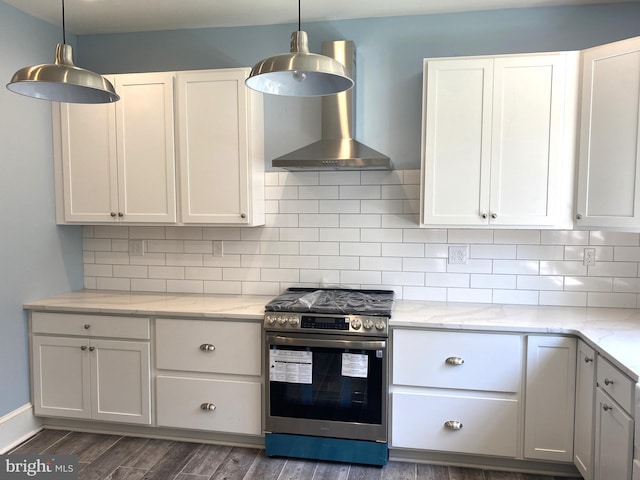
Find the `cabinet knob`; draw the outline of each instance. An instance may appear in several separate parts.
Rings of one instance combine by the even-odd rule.
[[[84,346],[84,345],[80,347],[81,349],[81,350],[85,351],[87,348],[87,346]]]
[[[124,213],[122,212],[118,212],[118,217],[123,217],[124,215]]]
[[[606,411],[604,412],[609,411],[613,409],[613,407],[606,404],[603,404],[603,410]]]
[[[200,346],[200,350],[205,351],[215,351],[215,346],[211,344],[203,344]]]
[[[202,403],[200,407],[202,411],[213,411],[217,408],[216,407],[214,404],[210,403]]]
[[[116,217],[116,212],[111,212],[110,215],[112,217]]]
[[[483,219],[487,219],[488,218],[488,214],[486,213],[482,213],[481,216]]]
[[[607,378],[604,379],[604,384],[607,385],[613,385],[614,383],[614,381]]]
[[[90,328],[90,324],[84,324],[84,329],[88,330]]]
[[[243,213],[240,215],[242,219],[244,219],[248,216],[244,213]]]
[[[498,215],[496,213],[492,213],[491,216],[492,219],[496,219]]]
[[[89,347],[89,351],[94,351],[95,349],[95,347],[91,346]]]
[[[447,421],[444,423],[444,427],[450,430],[460,430],[463,428],[463,424],[461,422],[457,421],[449,420],[451,421]]]
[[[584,360],[585,363],[589,363],[594,361],[594,359],[590,357],[585,357]]]
[[[460,357],[448,357],[445,361],[446,364],[455,366],[464,364],[464,359]]]
[[[579,220],[583,219],[582,218],[582,214],[578,213],[576,215],[576,219]]]

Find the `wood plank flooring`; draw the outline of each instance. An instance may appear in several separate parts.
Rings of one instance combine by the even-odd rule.
[[[26,454],[78,454],[79,480],[557,480],[550,476],[545,476],[410,463],[392,461],[382,468],[378,467],[296,459],[266,457],[263,450],[246,448],[100,434],[45,429],[10,452]]]

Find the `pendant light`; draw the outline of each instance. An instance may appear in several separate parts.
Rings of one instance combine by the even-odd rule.
[[[55,55],[54,64],[45,64],[22,68],[15,73],[6,87],[10,90],[21,95],[54,101],[72,103],[109,103],[120,99],[111,83],[99,74],[75,66],[73,62],[72,46],[66,44],[64,0],[62,0],[62,15],[63,43],[57,45]]]
[[[298,30],[291,35],[290,53],[282,54],[267,58],[259,62],[254,66],[245,82],[248,87],[263,93],[286,96],[312,97],[335,94],[347,90],[353,86],[353,82],[343,64],[333,58],[309,52],[307,32],[301,31],[300,8],[300,0],[298,0]]]

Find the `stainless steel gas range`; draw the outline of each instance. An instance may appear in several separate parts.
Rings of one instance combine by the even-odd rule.
[[[335,289],[291,288],[266,305],[264,323],[266,348],[265,411],[265,449],[268,456],[288,456],[380,465],[387,463],[388,327],[394,296],[394,291]]]

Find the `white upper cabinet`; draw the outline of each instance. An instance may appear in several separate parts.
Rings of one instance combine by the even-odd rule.
[[[181,206],[181,219],[184,224],[215,224],[260,225],[265,222],[264,201],[264,164],[262,96],[245,87],[244,81],[250,69],[237,68],[206,71],[180,72],[177,76],[177,95]]]
[[[631,229],[640,229],[640,176],[638,160],[640,97],[640,37],[596,47],[583,52],[581,129],[576,220],[577,225],[589,227],[617,227]]]
[[[421,226],[472,226],[552,228],[571,225],[575,131],[576,125],[578,52],[511,56],[426,59],[424,63],[422,185]]]
[[[57,223],[101,223],[105,222],[152,223],[171,223],[176,221],[175,168],[173,113],[173,74],[168,73],[114,75],[113,82],[121,100],[115,104],[86,105],[61,103],[54,108],[54,142],[60,142],[56,149],[56,184],[58,188]]]

